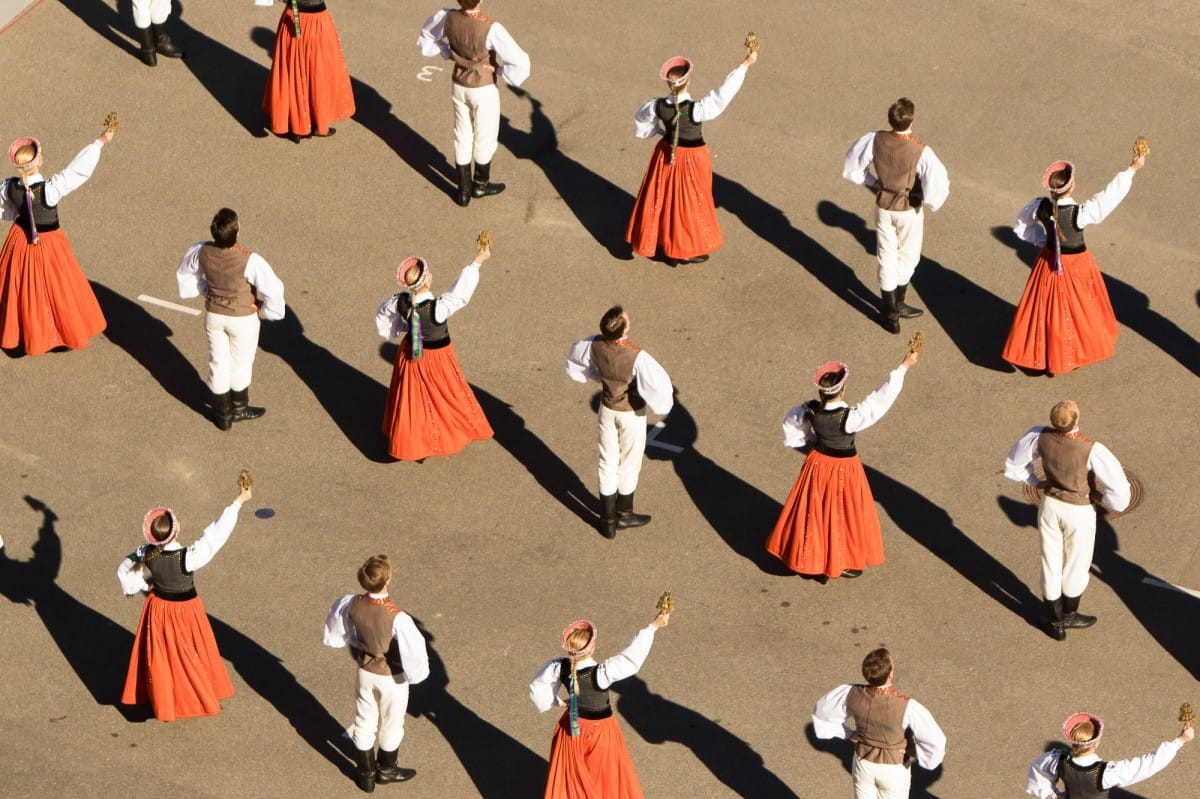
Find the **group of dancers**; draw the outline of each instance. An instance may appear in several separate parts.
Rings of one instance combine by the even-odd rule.
[[[878,422],[896,402],[921,349],[914,344],[880,387],[855,406],[845,400],[849,366],[830,360],[812,375],[818,398],[790,409],[783,422],[784,444],[809,451],[765,548],[795,572],[817,580],[857,577],[885,560],[881,529],[855,435]],[[161,721],[216,713],[233,692],[193,578],[227,542],[252,491],[247,485],[193,545],[179,543],[180,521],[169,507],[153,508],[143,522],[144,542],[120,563],[117,576],[126,595],[147,593],[121,701],[149,705]],[[1110,357],[1118,327],[1099,270],[1084,241],[1084,228],[1102,222],[1125,197],[1148,152],[1144,146],[1106,188],[1082,204],[1075,203],[1075,165],[1056,160],[1042,176],[1047,193],[1022,208],[1013,231],[1041,248],[1003,350],[1004,360],[1026,369],[1057,374]],[[0,183],[0,210],[12,223],[0,254],[0,347],[36,355],[60,348],[81,349],[106,326],[99,305],[60,225],[58,203],[88,180],[116,129],[114,123],[52,177],[44,177],[41,144],[29,136],[13,142],[8,156],[19,175]],[[433,270],[425,257],[407,257],[396,270],[398,290],[375,313],[379,335],[400,340],[382,423],[392,457],[406,462],[451,455],[494,433],[458,363],[447,321],[470,302],[492,250],[482,235],[471,260],[441,294],[434,294]],[[638,138],[658,137],[625,233],[634,253],[675,266],[705,262],[723,243],[712,192],[713,175],[701,126],[722,114],[758,60],[758,47],[748,43],[746,56],[715,90],[696,100],[690,92],[693,63],[685,57],[670,58],[659,71],[668,93],[643,103],[633,118]],[[660,612],[617,656],[596,660],[596,626],[586,619],[568,625],[560,640],[566,656],[549,660],[530,683],[530,698],[539,710],[567,706],[553,736],[547,799],[635,799],[642,794],[607,694],[612,684],[637,672],[671,612]],[[361,592],[335,601],[325,624],[325,644],[349,647],[357,665],[355,722],[352,732],[358,788],[411,779],[416,772],[397,763],[409,688],[429,675],[424,637],[388,594],[393,572],[386,555],[375,555],[358,570]],[[1035,428],[1010,451],[1007,474],[1043,488],[1042,529],[1047,630],[1055,639],[1096,622],[1077,610],[1090,562],[1094,519],[1088,476],[1102,477],[1108,507],[1121,510],[1129,499],[1122,469],[1107,450],[1078,433],[1078,411],[1059,403],[1048,427]],[[283,285],[263,258],[239,245],[237,213],[223,207],[211,221],[212,239],[190,247],[177,270],[181,298],[204,296],[213,420],[221,430],[264,413],[247,399],[259,320],[283,318]],[[633,508],[646,439],[646,409],[665,416],[673,405],[672,381],[658,361],[630,341],[630,313],[618,305],[603,314],[598,333],[570,345],[564,369],[571,380],[599,382],[599,531],[607,538],[651,521]],[[888,111],[889,128],[856,139],[845,156],[844,176],[874,193],[882,325],[891,333],[923,311],[907,303],[909,283],[920,260],[926,208],[935,212],[950,194],[947,169],[913,133],[914,103],[902,97]],[[529,58],[504,27],[481,14],[480,0],[461,0],[427,19],[417,43],[426,56],[451,59],[457,204],[502,193],[505,186],[490,179],[499,122],[498,78],[518,87],[530,74]],[[813,722],[822,738],[856,719],[854,780],[866,795],[906,795],[909,757],[929,769],[941,762],[946,740],[927,710],[894,690],[891,654],[879,649],[863,663],[864,685],[845,685],[818,701]],[[331,122],[352,117],[355,102],[336,30],[322,0],[294,0],[282,10],[264,106],[272,132],[295,138],[332,135]],[[1060,778],[1070,794],[1095,773],[1097,789],[1129,784],[1165,766],[1191,735],[1189,728],[1144,766],[1096,766],[1100,721],[1091,716],[1064,729],[1074,754],[1038,759],[1029,791],[1043,797]],[[145,63],[183,54],[165,33],[161,0],[135,0],[134,11]]]

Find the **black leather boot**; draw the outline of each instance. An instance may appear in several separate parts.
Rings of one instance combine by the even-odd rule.
[[[1091,627],[1097,622],[1097,617],[1078,612],[1081,596],[1072,597],[1062,596],[1063,622],[1066,628],[1079,629]]]
[[[136,28],[138,40],[140,45],[140,57],[146,65],[153,67],[157,65],[157,58],[154,35],[154,31],[149,27],[145,28]]]
[[[603,536],[608,539],[615,539],[618,522],[617,501],[617,495],[613,494],[609,495],[600,494],[601,509],[601,513],[599,525],[599,529]]]
[[[231,392],[226,392],[222,394],[212,393],[210,402],[213,413],[213,420],[218,429],[225,431],[231,429],[232,423]]]
[[[1051,637],[1058,641],[1065,641],[1067,627],[1064,617],[1064,599],[1060,598],[1052,601],[1048,600],[1043,600],[1043,607],[1046,618],[1046,630]]]
[[[476,163],[474,173],[474,180],[472,193],[475,198],[481,198],[487,196],[492,196],[503,192],[506,188],[506,184],[490,182],[490,162],[488,163]]]
[[[231,400],[231,418],[233,422],[258,419],[265,414],[265,408],[249,405],[248,387],[240,390],[234,390],[230,392]]]
[[[364,792],[370,793],[375,791],[377,763],[374,748],[367,750],[355,750],[354,760],[356,765],[355,780],[357,787]]]
[[[154,47],[157,53],[170,58],[184,58],[184,52],[177,48],[170,38],[162,24],[152,24],[151,28],[153,32],[154,40]]]
[[[473,181],[471,164],[458,164],[456,167],[458,179],[458,191],[456,197],[456,201],[459,206],[464,207],[468,207],[472,195]]]
[[[634,494],[617,494],[617,521],[616,525],[618,529],[625,529],[643,526],[651,522],[651,516],[646,514],[638,514],[633,511]]]
[[[883,302],[883,313],[881,321],[885,329],[894,334],[900,334],[899,310],[898,310],[895,290],[881,290],[881,295]]]
[[[906,304],[905,300],[908,287],[908,284],[902,284],[897,286],[895,293],[898,316],[905,319],[917,318],[923,315],[923,310]]]
[[[381,749],[378,753],[378,757],[375,781],[380,784],[403,782],[413,778],[416,774],[416,769],[398,767],[398,750],[386,751]]]

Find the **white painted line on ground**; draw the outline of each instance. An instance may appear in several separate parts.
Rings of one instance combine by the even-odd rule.
[[[657,436],[666,428],[662,422],[658,422],[652,427],[647,436],[647,446],[660,448],[676,454],[682,453],[686,448],[664,442],[657,442]]]
[[[197,316],[201,314],[200,310],[156,298],[142,294],[137,299],[142,302],[185,313],[191,315]]]
[[[1186,588],[1179,586],[1151,577],[1144,577],[1142,583],[1150,585],[1173,590],[1190,595],[1200,599],[1200,591]]]

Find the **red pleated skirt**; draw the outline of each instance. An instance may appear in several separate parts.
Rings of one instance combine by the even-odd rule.
[[[56,347],[87,348],[90,337],[104,331],[106,322],[94,293],[72,250],[66,234],[61,229],[39,233],[39,243],[29,244],[27,231],[15,222],[11,227],[0,251],[0,348],[13,349],[22,346],[28,355],[38,355]]]
[[[670,142],[664,136],[655,148],[643,180],[627,230],[626,241],[631,244],[634,252],[651,259],[660,245],[666,257],[681,260],[711,253],[723,245],[723,236],[717,219],[712,192],[712,170],[710,153],[707,146],[677,148],[674,166],[669,165]]]
[[[301,12],[301,37],[296,38],[291,7],[285,7],[278,26],[271,69],[262,105],[269,118],[269,129],[277,135],[295,134],[299,135],[326,134],[332,121],[350,118],[356,112],[348,69],[344,59],[338,34],[328,10],[313,13]]]
[[[785,563],[791,570],[801,574],[837,577],[846,569],[864,569],[884,562],[882,534],[873,498],[860,457],[835,458],[812,450],[808,455],[767,543],[767,551]]]
[[[1101,273],[1090,251],[1061,255],[1063,271],[1056,275],[1052,269],[1053,251],[1043,247],[1028,279],[1002,354],[1003,359],[1017,366],[1059,374],[1108,358],[1114,353],[1119,327]]]
[[[156,719],[167,722],[180,718],[214,715],[221,711],[219,701],[233,696],[235,691],[223,663],[203,604],[199,597],[184,601],[167,601],[152,594],[146,600],[139,622],[121,702],[130,705],[151,703]]]
[[[580,735],[571,737],[569,711],[560,718],[554,732],[544,799],[643,799],[644,795],[641,788],[618,723],[614,715],[600,720],[579,719]]]
[[[382,428],[390,440],[389,453],[399,460],[415,461],[431,456],[451,455],[462,450],[472,441],[492,438],[493,431],[463,374],[452,344],[436,349],[425,349],[421,359],[412,359],[410,343],[407,338],[402,343],[396,357]]]

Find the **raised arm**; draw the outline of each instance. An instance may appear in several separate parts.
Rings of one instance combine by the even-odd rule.
[[[201,538],[188,547],[184,559],[184,565],[188,571],[196,571],[208,564],[227,541],[238,521],[238,514],[244,501],[249,500],[249,491],[243,491],[241,495],[222,511],[221,515],[204,530]]]

